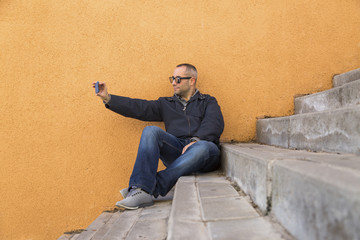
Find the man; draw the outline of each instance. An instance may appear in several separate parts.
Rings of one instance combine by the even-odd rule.
[[[117,202],[116,206],[128,209],[133,209],[153,205],[153,197],[165,196],[175,184],[179,177],[196,172],[205,172],[212,171],[218,168],[220,163],[220,157],[219,139],[224,127],[223,117],[219,106],[215,98],[201,93],[196,89],[197,71],[192,64],[180,64],[175,69],[173,75],[169,78],[174,90],[174,97],[161,97],[157,100],[152,101],[136,99],[108,94],[106,83],[100,83],[98,96],[102,99],[107,108],[124,116],[146,121],[164,121],[166,131],[154,126],[149,126],[144,129],[141,137],[136,160],[129,183],[129,187],[120,191],[125,200]],[[157,172],[159,157],[167,168],[165,170]]]

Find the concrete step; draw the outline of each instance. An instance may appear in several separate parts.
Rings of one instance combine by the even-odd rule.
[[[57,239],[58,240],[70,240],[68,239],[72,240],[75,240],[79,237],[80,233],[66,233],[64,234]]]
[[[78,236],[77,240],[87,240],[92,239],[92,238],[102,227],[106,225],[109,220],[113,217],[113,213],[111,212],[104,212],[94,221]]]
[[[179,179],[176,185],[174,198],[168,228],[168,240],[176,240],[195,239],[199,240],[222,239],[293,239],[284,229],[270,219],[259,214],[250,203],[247,197],[243,194],[239,194],[225,177],[215,173],[210,173],[201,175],[182,177]]]
[[[360,154],[360,106],[351,107],[312,113],[300,114],[287,117],[276,118],[258,119],[256,128],[257,136],[257,142],[265,144],[288,148],[301,149],[306,149],[314,151],[337,152],[344,152]]]
[[[99,229],[97,231],[93,236],[91,239],[94,240],[99,240],[103,239],[103,236],[111,229],[114,224],[120,217],[120,216],[122,213],[121,211],[117,211],[115,212],[114,212],[109,220]]]
[[[333,85],[334,87],[338,87],[350,82],[360,79],[360,68],[353,70],[348,72],[337,75],[336,74],[333,78]]]
[[[314,94],[309,95],[295,98],[294,102],[295,106],[295,114],[299,114],[313,112],[317,112],[346,107],[360,105],[360,77],[359,80],[353,81],[332,89]]]
[[[261,211],[274,217],[297,239],[360,239],[360,182],[360,157],[352,154],[315,153],[311,152],[285,149],[257,144],[222,144],[222,157],[223,169],[227,176],[231,177],[245,193],[249,195]]]
[[[153,206],[148,207],[135,210],[127,210],[127,211],[116,209],[112,212],[104,212],[87,228],[83,232],[74,234],[71,233],[62,235],[59,239],[84,240],[101,240],[130,239],[128,240],[137,239],[147,239],[151,240],[166,239],[167,233],[167,224],[170,212],[173,194],[173,190],[166,196],[155,199]]]
[[[156,203],[152,206],[135,210],[127,210],[121,214],[121,215],[108,231],[103,237],[98,239],[108,240],[123,239],[147,239],[151,240],[166,239],[167,233],[167,223],[170,212],[171,206],[171,201],[156,201]]]
[[[120,217],[121,213],[121,211],[115,210],[113,211],[109,211],[101,213],[99,217],[98,217],[84,230],[80,233],[68,233],[61,236],[58,240],[63,240],[67,239],[76,240],[89,240],[102,239],[103,237],[107,232],[115,221]]]

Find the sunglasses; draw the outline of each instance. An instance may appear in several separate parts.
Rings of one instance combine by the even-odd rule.
[[[188,79],[186,80],[193,78],[191,77],[185,77],[175,76],[177,77],[172,76],[170,77],[169,78],[170,83],[173,83],[174,79],[176,83],[178,84],[184,79]]]

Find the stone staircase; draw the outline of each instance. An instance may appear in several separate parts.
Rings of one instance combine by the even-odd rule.
[[[223,162],[224,170],[254,202],[264,214],[271,215],[297,239],[360,239],[360,72],[360,68],[346,73],[337,75],[333,79],[334,88],[330,90],[319,93],[301,97],[295,99],[295,115],[287,117],[259,119],[257,123],[257,142],[268,145],[252,144],[223,144]]]
[[[347,73],[336,75],[333,79],[333,89],[295,99],[295,115],[286,117],[276,118],[261,119],[257,121],[257,141],[260,143],[288,148],[299,149],[307,149],[313,151],[338,152],[346,152],[360,155],[360,68]]]
[[[222,172],[216,172],[200,175],[181,177],[175,187],[173,195],[164,200],[158,199],[153,206],[138,210],[128,211],[103,212],[84,232],[65,234],[58,239],[185,239],[334,239],[360,239],[360,82],[360,68],[353,71],[335,76],[333,89],[319,93],[301,97],[295,99],[295,115],[287,117],[259,119],[257,123],[257,143],[222,143]]]

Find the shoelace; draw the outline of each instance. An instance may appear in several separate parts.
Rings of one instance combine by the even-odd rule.
[[[129,192],[131,193],[128,195],[133,196],[134,196],[142,193],[141,190],[135,189]]]

